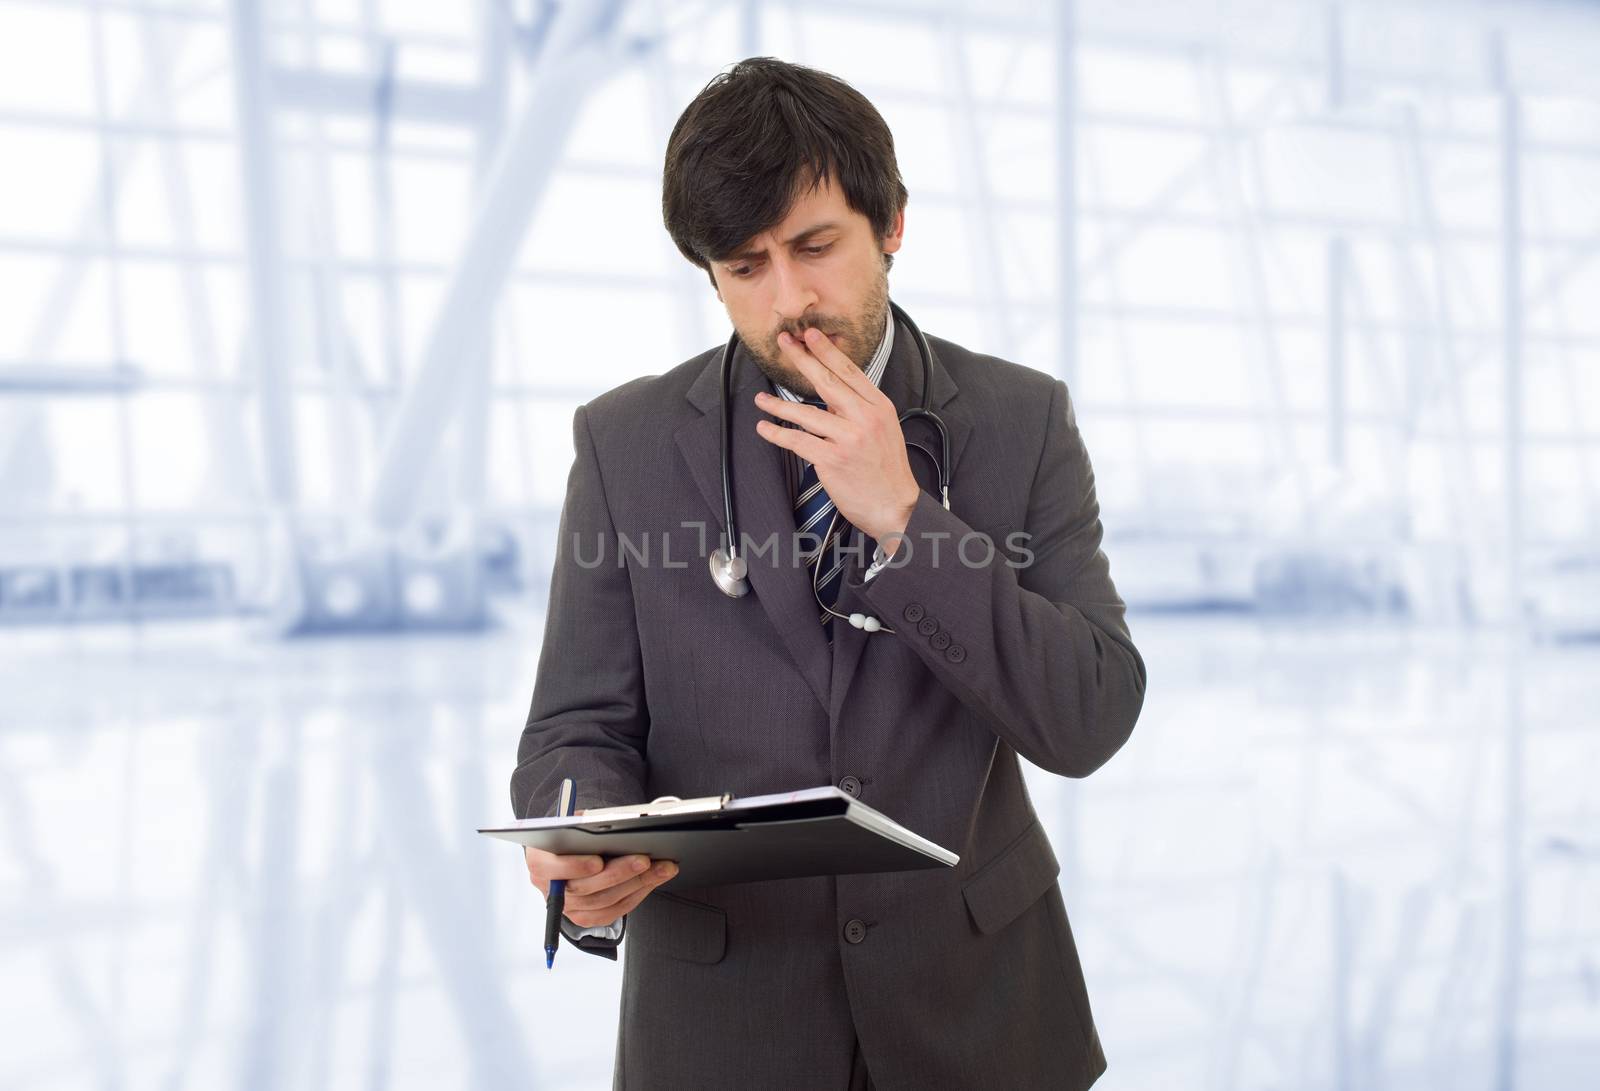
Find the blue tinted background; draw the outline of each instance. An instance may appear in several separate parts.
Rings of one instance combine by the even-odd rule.
[[[1600,11],[1581,3],[1179,2],[434,3],[372,0],[0,0],[0,1027],[0,1085],[8,1087],[609,1087],[620,969],[570,952],[544,974],[539,902],[513,849],[472,831],[507,814],[506,784],[531,689],[576,405],[634,376],[659,372],[726,337],[726,314],[659,224],[660,156],[676,113],[722,65],[764,52],[833,70],[867,92],[892,125],[911,199],[892,291],[929,331],[1066,379],[1094,462],[1112,568],[1151,676],[1144,716],[1125,750],[1087,782],[1030,777],[1056,850],[1114,1090],[1579,1088],[1600,1072],[1600,205]]]

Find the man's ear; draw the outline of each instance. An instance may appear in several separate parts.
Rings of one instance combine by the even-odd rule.
[[[881,250],[886,254],[893,254],[899,250],[903,242],[904,225],[905,221],[904,208],[897,213],[894,225],[890,232],[883,237],[881,244]]]

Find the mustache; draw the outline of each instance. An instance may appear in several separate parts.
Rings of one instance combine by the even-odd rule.
[[[826,335],[832,335],[850,332],[849,324],[826,315],[815,318],[798,321],[781,323],[770,333],[770,340],[775,346],[780,333],[787,332],[796,339],[803,341],[803,332],[809,328],[816,328]]]

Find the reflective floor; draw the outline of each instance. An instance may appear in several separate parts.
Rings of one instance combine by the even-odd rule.
[[[507,814],[506,783],[535,668],[541,619],[529,614],[489,634],[276,643],[232,624],[0,632],[0,1072],[2,1087],[607,1088],[616,1023],[618,965],[568,952],[547,976],[538,950],[541,906],[511,846],[478,837],[474,826]],[[1228,618],[1134,617],[1135,636],[1150,666],[1151,696],[1130,745],[1088,782],[1033,776],[1032,789],[1064,863],[1063,883],[1110,1066],[1103,1089],[1580,1088],[1600,1067],[1600,646],[1529,646],[1516,651],[1491,634]]]

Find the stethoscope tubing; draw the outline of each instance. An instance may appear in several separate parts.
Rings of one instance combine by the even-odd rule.
[[[740,341],[735,330],[724,347],[721,363],[721,474],[728,547],[726,553],[718,549],[711,558],[711,572],[719,588],[732,597],[741,597],[748,589],[746,578],[747,566],[738,553],[739,543],[733,497],[734,486],[731,453],[732,427],[732,380],[735,353]],[[914,418],[926,419],[939,433],[940,451],[937,456],[919,443],[907,441],[908,446],[921,451],[935,463],[941,503],[948,511],[950,481],[948,470],[950,463],[949,434],[944,422],[931,408],[932,354],[924,334],[904,310],[891,300],[889,306],[892,315],[912,333],[919,353],[923,378],[921,406],[901,413],[898,418],[901,425]],[[869,631],[893,631],[862,615],[852,615],[846,620]],[[821,601],[817,583],[821,560],[813,568],[813,593],[820,605],[835,617],[847,618]],[[836,509],[822,540],[823,547],[828,542],[839,513]],[[868,627],[858,617],[874,624]]]

